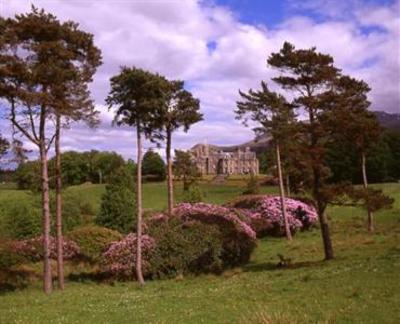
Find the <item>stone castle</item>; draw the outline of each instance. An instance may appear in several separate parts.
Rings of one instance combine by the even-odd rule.
[[[208,144],[197,144],[190,149],[195,163],[201,174],[205,175],[210,174],[214,175],[219,174],[259,174],[259,162],[256,156],[256,153],[251,151],[249,147],[240,148],[240,147],[233,149],[229,147],[220,147]]]

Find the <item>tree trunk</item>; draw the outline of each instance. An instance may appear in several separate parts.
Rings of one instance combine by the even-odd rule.
[[[325,260],[330,260],[334,258],[333,248],[330,233],[329,225],[327,217],[325,213],[325,206],[322,206],[320,195],[320,177],[319,170],[316,168],[313,169],[314,177],[314,197],[317,202],[317,211],[320,224],[323,243],[324,248]]]
[[[290,187],[290,181],[289,174],[287,174],[286,179],[286,180],[287,196],[289,197],[291,196]]]
[[[61,122],[60,117],[58,114],[56,117],[56,123],[55,146],[55,153],[56,165],[55,169],[56,177],[56,230],[57,252],[57,265],[58,285],[61,290],[64,290],[64,277],[63,254],[63,245],[62,222],[62,200],[61,191],[62,187],[61,168],[61,159],[60,140]]]
[[[312,161],[310,162],[314,165],[312,166],[313,174],[313,197],[317,204],[317,211],[320,224],[321,232],[323,243],[324,248],[325,260],[330,260],[334,258],[333,248],[330,233],[329,225],[327,217],[325,213],[325,207],[321,193],[321,187],[322,183],[320,171],[320,161]],[[311,129],[311,141],[309,149],[312,152],[317,146],[317,137],[315,133],[315,122],[314,111],[310,106],[309,111],[309,117]],[[310,159],[317,159],[320,157],[316,157],[313,152]]]
[[[170,217],[172,214],[174,202],[173,193],[173,177],[172,168],[171,147],[171,131],[167,130],[166,154],[167,162],[167,176],[168,196],[168,213]]]
[[[42,196],[42,209],[43,243],[43,289],[46,294],[50,294],[52,290],[52,278],[50,258],[50,219],[49,196],[49,183],[48,170],[47,149],[45,139],[45,112],[42,106],[42,111],[40,117],[40,140],[39,145],[41,164],[41,174]]]
[[[136,189],[137,199],[136,203],[137,205],[137,239],[136,262],[136,277],[141,287],[145,284],[142,272],[142,251],[141,247],[142,225],[142,151],[141,134],[141,130],[138,122],[136,126],[137,130],[137,185]]]
[[[280,150],[279,143],[276,143],[276,157],[278,173],[279,183],[280,196],[281,204],[281,208],[282,214],[284,221],[286,237],[290,242],[292,239],[292,234],[291,236],[290,226],[287,217],[286,208],[285,197],[283,179],[281,165],[280,154]]]
[[[366,158],[365,153],[363,150],[361,155],[362,159],[362,166],[363,186],[365,190],[368,188],[368,182],[366,168]],[[369,208],[367,209],[368,215],[368,231],[373,233],[374,229],[373,214]]]

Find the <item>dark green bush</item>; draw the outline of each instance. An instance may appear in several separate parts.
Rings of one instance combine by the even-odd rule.
[[[10,270],[11,267],[25,263],[28,260],[21,255],[17,253],[13,250],[11,246],[11,242],[1,242],[0,245],[0,271],[6,271]]]
[[[258,194],[260,191],[260,189],[258,181],[256,177],[252,174],[250,178],[247,182],[246,188],[243,194],[248,195]]]
[[[41,231],[41,212],[39,208],[29,200],[22,200],[18,201],[12,201],[2,204],[0,211],[0,227],[2,236],[11,239],[19,239],[31,237],[38,235]]]
[[[75,229],[72,231],[67,233],[66,236],[69,239],[75,242],[79,245],[81,255],[88,260],[92,262],[96,262],[100,261],[100,257],[101,255],[111,242],[118,241],[122,239],[123,235],[116,231],[107,228],[94,225],[88,225],[83,227]]]
[[[202,202],[204,199],[203,193],[201,189],[197,184],[194,184],[190,186],[188,190],[184,192],[183,201],[183,202],[190,203],[195,203]]]
[[[156,222],[149,224],[149,234],[156,242],[155,247],[152,251],[150,258],[150,271],[152,278],[157,278],[174,277],[181,274],[194,273],[205,273],[209,272],[218,273],[222,271],[222,262],[220,258],[222,250],[222,241],[220,235],[220,231],[215,226],[205,224],[195,221],[188,223],[183,223],[180,219],[172,218],[167,221]]]
[[[131,168],[127,166],[116,171],[110,180],[110,184],[106,186],[106,191],[103,195],[101,201],[100,211],[95,220],[95,223],[101,226],[116,230],[122,233],[129,233],[136,227],[136,208],[134,186],[134,179]]]
[[[160,155],[156,152],[149,150],[144,154],[142,164],[142,168],[143,180],[152,181],[164,181],[166,178],[166,166],[163,160]]]
[[[107,185],[106,191],[102,197],[100,211],[95,220],[96,224],[124,233],[128,233],[134,229],[136,225],[136,221],[135,212],[136,214],[134,192],[125,187],[112,185]]]
[[[86,199],[80,195],[67,192],[62,194],[62,222],[64,232],[70,231],[77,227],[82,226],[85,222],[84,215],[87,215],[86,210],[93,207],[87,207],[88,203],[84,200]],[[53,227],[52,232],[55,233],[55,229],[56,205],[55,197],[52,193],[50,203],[51,215],[53,219],[52,223]]]

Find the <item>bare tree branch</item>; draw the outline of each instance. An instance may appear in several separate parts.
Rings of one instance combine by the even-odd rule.
[[[30,141],[38,146],[40,144],[38,139],[37,139],[24,129],[16,119],[15,106],[15,102],[13,96],[11,99],[11,121],[14,126],[30,140]]]

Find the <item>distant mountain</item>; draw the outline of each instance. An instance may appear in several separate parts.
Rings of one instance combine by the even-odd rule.
[[[389,113],[381,111],[373,111],[373,112],[377,118],[380,123],[382,127],[387,128],[393,130],[400,131],[400,113]]]
[[[225,152],[232,152],[237,150],[238,149],[244,150],[248,148],[252,151],[258,153],[262,152],[267,148],[269,147],[271,138],[269,135],[260,135],[262,136],[257,136],[255,139],[238,145],[228,146],[216,146],[214,145],[215,148],[221,150]]]
[[[217,150],[221,150],[225,152],[232,152],[238,149],[244,150],[248,148],[252,151],[258,153],[264,152],[270,146],[270,142],[271,138],[269,135],[261,135],[250,141],[241,144],[229,146],[225,146],[209,145]],[[379,121],[382,127],[387,128],[393,130],[400,131],[400,114],[396,114],[379,111],[373,111],[373,112]]]

